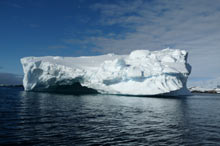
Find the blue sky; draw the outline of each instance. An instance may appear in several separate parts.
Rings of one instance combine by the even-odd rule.
[[[215,78],[220,76],[220,4],[219,0],[129,0],[0,0],[0,47],[1,51],[0,56],[0,73],[10,73],[22,75],[23,74],[20,62],[20,58],[27,56],[68,56],[97,55],[107,53],[111,53],[124,54],[136,49],[141,49],[158,50],[168,47],[172,48],[185,49],[189,52],[189,63],[194,67],[189,81],[203,80]]]

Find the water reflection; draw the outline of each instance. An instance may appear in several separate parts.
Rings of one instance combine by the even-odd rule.
[[[220,137],[218,123],[220,122],[220,118],[215,116],[219,114],[219,103],[216,102],[217,98],[209,99],[200,96],[176,98],[135,97],[106,95],[86,95],[80,96],[56,94],[27,92],[20,91],[16,99],[16,103],[10,103],[18,108],[13,114],[17,122],[13,125],[15,130],[14,142],[22,144],[26,143],[31,144],[62,144],[66,145],[79,144],[108,144],[113,145],[120,144],[141,145],[139,144],[154,145],[176,145],[199,144],[205,144],[216,143],[215,138]],[[203,105],[212,105],[208,107]]]
[[[90,95],[78,96],[42,93],[21,92],[21,95],[24,108],[20,111],[20,116],[24,121],[24,125],[33,129],[26,133],[28,136],[34,130],[36,135],[38,131],[41,133],[47,133],[47,135],[58,133],[52,129],[54,128],[63,132],[63,134],[74,139],[87,139],[86,137],[94,138],[100,137],[104,139],[110,137],[116,141],[117,141],[118,137],[130,137],[140,135],[143,140],[150,135],[159,139],[172,139],[173,137],[185,135],[183,129],[188,118],[185,112],[187,109],[187,98],[162,98],[140,97],[112,96],[114,95]],[[72,128],[71,132],[64,127]],[[34,119],[30,119],[31,116]]]

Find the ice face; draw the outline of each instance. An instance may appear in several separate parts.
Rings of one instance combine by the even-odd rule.
[[[57,90],[64,86],[68,86],[71,91],[78,91],[78,87],[72,85],[78,84],[83,87],[105,94],[141,95],[187,95],[189,92],[186,87],[187,79],[192,67],[187,62],[187,52],[183,50],[164,49],[164,50],[159,51],[137,50],[130,53],[130,55],[118,55],[110,54],[98,56],[82,57],[54,57],[50,56],[44,57],[30,57],[22,58],[21,62],[23,66],[24,76],[23,84],[26,91],[52,91]]]

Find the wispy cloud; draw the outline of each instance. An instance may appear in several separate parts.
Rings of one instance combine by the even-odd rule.
[[[87,36],[82,39],[75,39],[71,42],[82,44],[80,45],[91,44],[94,51],[105,53],[112,52],[120,54],[128,53],[135,49],[144,49],[155,50],[169,47],[189,50],[190,55],[189,60],[193,67],[193,71],[191,77],[213,77],[220,76],[220,70],[217,62],[220,62],[220,43],[219,39],[220,33],[220,0],[214,0],[210,1],[204,0],[194,0],[190,1],[180,0],[175,0],[171,1],[167,0],[160,0],[150,1],[138,0],[136,1],[121,1],[117,3],[99,3],[95,4],[90,7],[92,10],[100,13],[100,17],[97,25],[108,27],[118,27],[122,29],[119,31],[113,31],[111,33],[102,33],[101,35],[93,36]]]
[[[37,24],[29,24],[29,27],[34,28],[39,28],[41,26]]]
[[[122,2],[118,4],[111,5],[105,4],[98,4],[94,5],[94,9],[99,10],[102,15],[100,20],[102,25],[111,25],[116,24],[129,29],[133,29],[135,32],[124,32],[124,39],[107,38],[103,35],[101,41],[99,36],[97,39],[98,40],[92,39],[97,45],[104,49],[99,51],[113,51],[109,48],[119,48],[125,52],[130,51],[129,47],[130,48],[162,48],[167,46],[171,46],[175,47],[181,45],[187,48],[201,43],[206,44],[212,40],[216,41],[218,36],[219,32],[217,32],[220,21],[216,21],[220,16],[220,10],[219,12],[220,4],[218,1],[219,5],[216,5],[216,3],[204,1],[186,1],[154,1],[150,4],[140,0],[130,3]],[[106,42],[102,43],[104,39],[105,40],[110,42],[111,46],[107,45],[106,47]],[[207,36],[211,36],[212,38],[207,39]],[[130,8],[129,6],[133,6]]]
[[[22,8],[24,7],[16,3],[12,3],[10,5],[13,7],[18,8]]]
[[[62,45],[51,45],[53,46],[48,46],[48,49],[64,49],[69,47]]]
[[[10,0],[6,1],[6,3],[8,6],[21,9],[22,8],[24,8],[21,3],[18,4],[17,2],[9,1]]]

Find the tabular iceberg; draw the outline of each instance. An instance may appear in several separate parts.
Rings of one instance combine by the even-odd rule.
[[[76,85],[90,89],[90,91],[97,91],[98,93],[107,94],[134,95],[187,95],[190,93],[186,86],[187,79],[191,71],[191,67],[187,62],[187,53],[185,50],[171,49],[166,49],[159,51],[136,50],[127,55],[120,55],[110,54],[97,56],[81,57],[55,57],[51,56],[41,57],[27,57],[20,59],[23,66],[24,74],[23,84],[26,91],[56,91],[60,89],[67,90],[78,91],[80,91]]]

